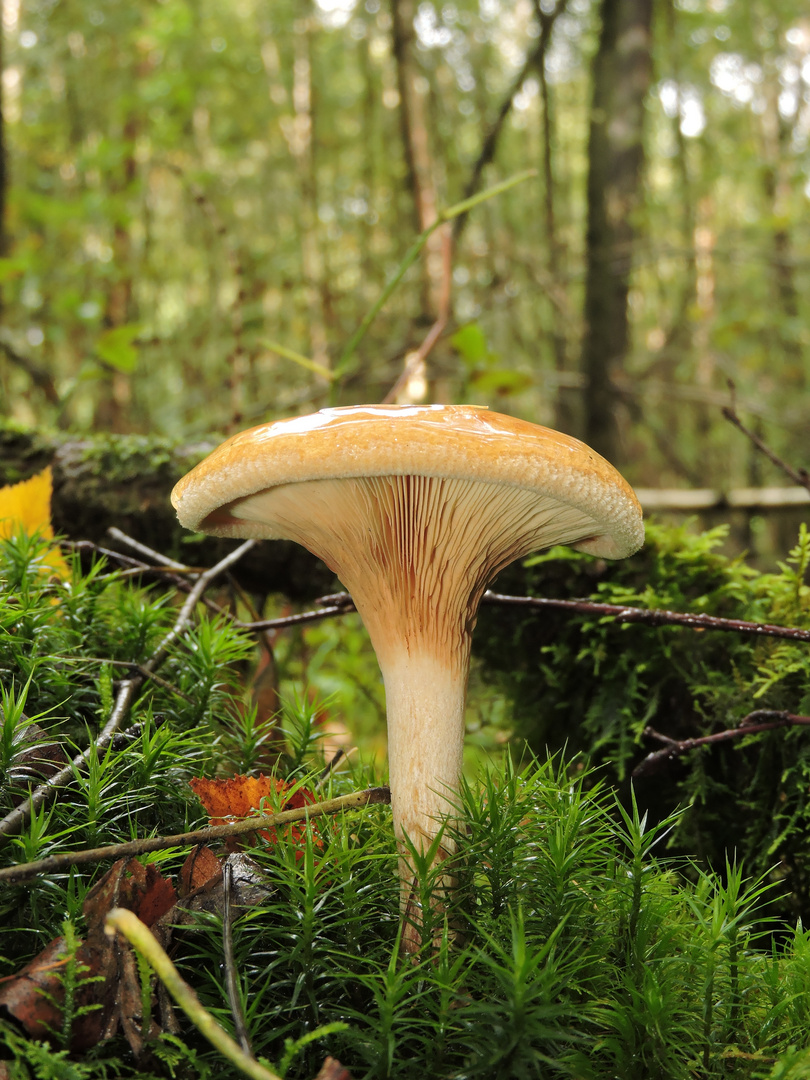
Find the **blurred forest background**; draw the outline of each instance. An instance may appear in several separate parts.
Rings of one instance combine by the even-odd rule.
[[[185,441],[321,406],[381,400],[399,378],[399,399],[477,402],[573,432],[613,460],[635,485],[652,488],[756,486],[784,481],[720,414],[734,393],[738,413],[796,468],[810,465],[807,410],[810,283],[810,18],[805,4],[786,0],[358,0],[163,0],[3,1],[0,418],[23,425],[80,432],[156,433]],[[345,347],[416,238],[444,208],[529,168],[536,175],[438,229],[353,353]],[[423,367],[417,350],[433,327],[438,338]]]

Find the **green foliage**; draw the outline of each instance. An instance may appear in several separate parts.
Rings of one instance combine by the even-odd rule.
[[[96,750],[92,736],[106,723],[119,679],[147,660],[173,620],[169,598],[137,585],[98,561],[84,573],[76,559],[69,580],[62,581],[41,571],[42,542],[20,536],[0,544],[0,815],[5,814],[50,772],[54,752],[62,751],[70,759],[90,745],[87,769],[78,770],[54,803],[33,811],[24,831],[11,839],[7,849],[18,862],[41,858],[62,847],[78,848],[125,841],[159,828],[182,832],[200,813],[190,798],[182,797],[183,781],[210,768],[217,751],[219,710],[233,701],[233,672],[227,667],[250,653],[250,639],[201,615],[195,628],[172,646],[161,683],[147,681],[132,710],[127,730],[104,750]],[[47,941],[53,916],[65,917],[63,889],[39,881],[31,886],[28,909],[19,907],[17,889],[0,895],[1,936],[6,975],[17,967],[19,958]],[[70,909],[79,914],[82,900],[75,897]],[[127,661],[123,666],[112,666],[111,660]]]
[[[592,112],[589,73],[601,16],[599,3],[568,4],[553,26],[541,81],[534,63],[515,94],[514,77],[536,46],[542,20],[504,0],[417,4],[411,72],[401,70],[390,10],[382,3],[236,4],[96,0],[79,18],[63,5],[38,1],[10,11],[4,57],[10,80],[3,116],[10,178],[0,274],[8,339],[24,362],[0,363],[0,412],[30,425],[63,425],[76,430],[156,431],[180,438],[323,403],[380,399],[436,314],[424,274],[411,273],[384,308],[347,371],[339,359],[414,240],[416,193],[408,173],[398,80],[410,77],[424,102],[417,127],[440,207],[464,197],[484,148],[492,152],[482,184],[538,167],[539,178],[476,211],[453,249],[452,345],[440,341],[431,359],[443,392],[565,426],[575,420],[586,228],[587,134]],[[769,437],[786,459],[805,465],[808,290],[803,7],[797,0],[757,0],[755,6],[693,1],[654,9],[651,66],[656,75],[645,105],[645,206],[637,217],[631,286],[631,346],[621,358],[628,465],[639,483],[757,484],[757,465],[740,449],[738,435],[709,411],[732,372],[742,405],[769,425]]]
[[[485,671],[512,699],[515,730],[536,754],[565,747],[601,767],[606,778],[626,790],[631,770],[659,744],[643,737],[648,726],[675,740],[697,737],[735,727],[750,711],[761,708],[810,714],[810,655],[806,643],[717,631],[618,624],[612,618],[549,610],[541,613],[484,607],[473,643]],[[810,870],[808,866],[810,746],[804,726],[744,736],[726,744],[703,748],[638,779],[637,788],[655,814],[664,815],[679,801],[687,805],[669,844],[722,870],[728,852],[735,852],[753,874],[763,875],[779,863],[778,875],[786,880],[788,910],[810,917]],[[807,584],[810,536],[804,527],[789,557],[772,573],[755,572],[739,558],[727,558],[718,549],[726,533],[722,528],[695,536],[688,527],[668,528],[650,524],[645,549],[631,559],[612,565],[569,550],[555,549],[507,571],[498,581],[500,590],[554,597],[585,597],[612,604],[704,613],[741,620],[810,628],[810,588]]]

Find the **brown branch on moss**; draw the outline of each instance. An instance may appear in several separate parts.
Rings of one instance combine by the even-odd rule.
[[[582,600],[569,600],[522,596],[513,596],[487,591],[482,599],[484,603],[527,607],[540,609],[556,608],[588,616],[599,616],[613,618],[616,622],[624,624],[638,623],[654,627],[670,625],[681,626],[698,631],[713,630],[773,637],[810,642],[810,630],[725,618],[699,613],[678,612],[661,609],[646,609]]]
[[[65,852],[32,862],[0,869],[0,883],[18,883],[42,874],[63,871],[75,866],[97,863],[105,860],[138,857],[151,852],[179,847],[191,847],[290,823],[319,817],[372,805],[385,805],[390,803],[390,790],[386,787],[374,787],[346,795],[269,815],[259,815],[231,823],[199,829],[184,833],[161,837],[149,837],[119,844],[72,852]]]
[[[810,630],[713,616],[702,613],[677,612],[661,609],[645,609],[578,599],[572,600],[502,594],[487,590],[482,597],[482,604],[514,606],[538,609],[558,609],[581,615],[611,618],[622,624],[636,623],[656,627],[669,625],[680,626],[698,631],[713,630],[810,642]],[[236,623],[243,629],[280,629],[286,626],[350,612],[356,610],[348,593],[338,593],[319,598],[317,602],[325,606],[321,608],[274,620],[264,620],[258,623]]]
[[[256,541],[248,540],[211,568],[200,574],[195,584],[189,593],[173,625],[143,666],[144,670],[120,683],[110,716],[102,731],[86,750],[79,754],[61,770],[39,786],[0,821],[0,846],[22,830],[34,809],[38,808],[55,796],[59,790],[69,784],[76,772],[85,769],[92,753],[104,749],[118,730],[129,711],[137,692],[147,677],[161,665],[171,647],[186,627],[197,603],[210,583],[254,546]]]
[[[751,712],[741,719],[735,728],[725,729],[706,736],[677,740],[663,734],[649,726],[644,729],[644,736],[658,741],[664,744],[662,748],[649,753],[633,770],[633,777],[641,777],[654,773],[671,760],[702,746],[710,746],[754,734],[785,727],[810,725],[810,716],[794,714],[784,710],[759,709]]]

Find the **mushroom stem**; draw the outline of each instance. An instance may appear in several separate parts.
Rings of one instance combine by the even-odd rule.
[[[426,851],[435,838],[443,820],[453,816],[462,767],[468,650],[463,648],[463,657],[455,656],[452,664],[442,663],[435,655],[419,650],[410,653],[404,648],[400,655],[388,659],[383,669],[388,718],[388,754],[393,823],[400,853],[401,907],[403,915],[413,916],[412,896],[415,874],[407,855],[406,836],[417,850]],[[437,858],[442,860],[454,853],[455,843],[444,837]]]

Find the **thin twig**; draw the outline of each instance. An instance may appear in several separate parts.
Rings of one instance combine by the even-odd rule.
[[[535,68],[545,63],[545,59],[551,38],[551,32],[555,21],[565,8],[567,0],[558,0],[552,12],[545,14],[538,4],[537,11],[540,21],[540,33],[535,47],[525,60],[524,64],[501,103],[496,116],[485,134],[480,151],[464,189],[465,199],[471,197],[478,189],[485,168],[494,158],[501,132],[512,109],[516,97],[528,77]],[[457,245],[468,219],[468,214],[464,213],[457,216],[453,224],[453,240]]]
[[[321,608],[286,616],[254,622],[245,622],[237,619],[233,619],[233,624],[236,628],[253,631],[284,629],[334,616],[346,614],[356,610],[353,602],[350,597],[348,601],[325,606]]]
[[[231,907],[233,868],[230,862],[226,861],[223,870],[224,909],[223,914],[223,958],[225,978],[225,984],[237,1039],[244,1053],[255,1060],[246,1023],[237,981],[234,955]]]
[[[382,405],[396,402],[401,391],[407,386],[409,381],[423,366],[427,357],[444,331],[450,316],[451,299],[453,238],[449,222],[444,228],[442,234],[442,260],[443,266],[442,287],[437,318],[418,349],[409,354],[402,372],[388,392],[382,399]]]
[[[164,638],[146,665],[148,670],[154,670],[164,659],[168,651],[185,627],[197,603],[208,586],[215,578],[237,562],[250,550],[256,545],[257,541],[252,539],[246,541],[219,562],[213,567],[201,574],[189,593],[173,627]]]
[[[172,627],[164,637],[153,654],[144,665],[145,673],[121,682],[110,716],[101,732],[91,745],[57,773],[39,786],[26,799],[0,820],[0,846],[7,842],[8,838],[19,833],[31,815],[32,810],[37,809],[56,794],[59,789],[69,784],[77,772],[85,769],[92,751],[104,749],[127,715],[137,692],[147,676],[160,666],[171,647],[183,631],[192,614],[196,604],[212,580],[239,559],[257,542],[249,539],[213,567],[201,574],[188,595]]]
[[[810,630],[725,618],[699,613],[677,612],[661,609],[644,609],[577,599],[570,600],[553,598],[509,595],[487,590],[482,597],[482,604],[514,606],[541,609],[558,609],[588,616],[612,617],[616,622],[625,624],[644,624],[655,627],[669,625],[686,627],[696,631],[709,630],[740,633],[810,642]],[[326,615],[338,615],[356,610],[349,593],[335,593],[320,598],[315,602],[324,604],[324,608],[287,617],[298,622],[313,621]],[[260,628],[268,625],[283,626],[287,620],[279,619],[271,623],[237,624],[247,629]]]
[[[168,566],[155,566],[130,557],[118,551],[106,548],[88,540],[77,541],[61,540],[59,545],[75,551],[89,551],[126,565],[129,569],[112,571],[120,578],[145,573],[151,573],[175,585],[179,590],[187,593],[192,586],[188,579],[183,573]],[[219,615],[232,620],[234,615],[207,597],[202,597],[201,601],[210,610]],[[202,572],[197,568],[183,567],[185,574],[198,574]],[[150,548],[145,549],[151,554],[155,554]]]
[[[795,482],[810,492],[810,474],[804,469],[796,470],[775,453],[758,435],[744,424],[736,412],[732,402],[732,406],[724,406],[721,411],[723,416],[747,437],[756,448],[762,453],[775,465]],[[729,381],[729,387],[733,395],[735,389],[733,382]]]
[[[0,347],[11,362],[18,366],[28,374],[32,381],[43,393],[49,403],[55,405],[61,405],[61,399],[51,374],[44,366],[19,352],[3,334],[0,338]]]
[[[464,199],[450,208],[440,211],[435,221],[419,235],[408,250],[393,275],[386,284],[377,300],[362,319],[359,325],[346,344],[334,370],[337,374],[342,375],[348,372],[358,347],[373,321],[397,287],[409,268],[414,264],[432,234],[447,222],[460,215],[465,214],[481,203],[492,197],[502,194],[517,184],[536,175],[536,170],[529,169],[515,175],[479,193]]]
[[[330,778],[336,768],[340,764],[345,765],[350,757],[357,752],[357,747],[353,746],[345,751],[341,748],[336,751],[334,755],[322,770],[315,785],[315,789],[320,789]]]
[[[118,562],[133,570],[139,570],[144,571],[152,568],[147,564],[115,550],[106,548],[88,540],[74,541],[62,538],[59,542],[60,546],[71,551],[82,552],[90,552],[101,555]]]
[[[747,714],[736,727],[720,731],[706,736],[677,740],[663,734],[648,726],[644,731],[645,736],[656,739],[664,744],[662,748],[647,755],[633,770],[633,777],[639,777],[653,773],[670,760],[702,746],[708,746],[750,735],[785,727],[810,725],[810,716],[798,715],[782,710],[759,709]]]
[[[186,573],[194,571],[186,565],[178,562],[145,545],[116,527],[112,526],[106,530],[108,535],[150,559],[153,563],[158,563],[173,570]]]
[[[330,777],[336,767],[344,757],[346,753],[342,748],[338,748],[332,758],[326,764],[319,775],[317,783],[318,787],[322,785],[326,779]]]
[[[810,630],[717,617],[701,613],[683,613],[660,609],[646,609],[582,600],[569,600],[523,596],[513,596],[486,591],[482,599],[483,603],[508,605],[543,609],[556,608],[581,614],[611,617],[618,623],[638,623],[655,627],[669,625],[686,627],[697,631],[714,630],[780,638],[810,642]]]
[[[73,852],[64,852],[41,860],[0,869],[0,882],[21,882],[41,874],[62,871],[74,866],[96,863],[108,859],[116,860],[121,858],[138,857],[153,851],[190,847],[289,823],[324,816],[345,810],[361,808],[370,805],[390,803],[390,790],[386,787],[375,787],[275,814],[252,817],[228,824],[203,828],[189,832],[163,837],[150,837],[119,844]]]
[[[83,657],[79,658],[69,657],[63,657],[64,662],[75,660],[82,663],[97,664],[102,665],[106,664],[117,667],[124,667],[140,673],[143,677],[155,682],[159,686],[171,693],[189,702],[194,702],[191,697],[167,680],[153,672],[148,670],[145,666],[133,661],[118,660],[96,657]]]

